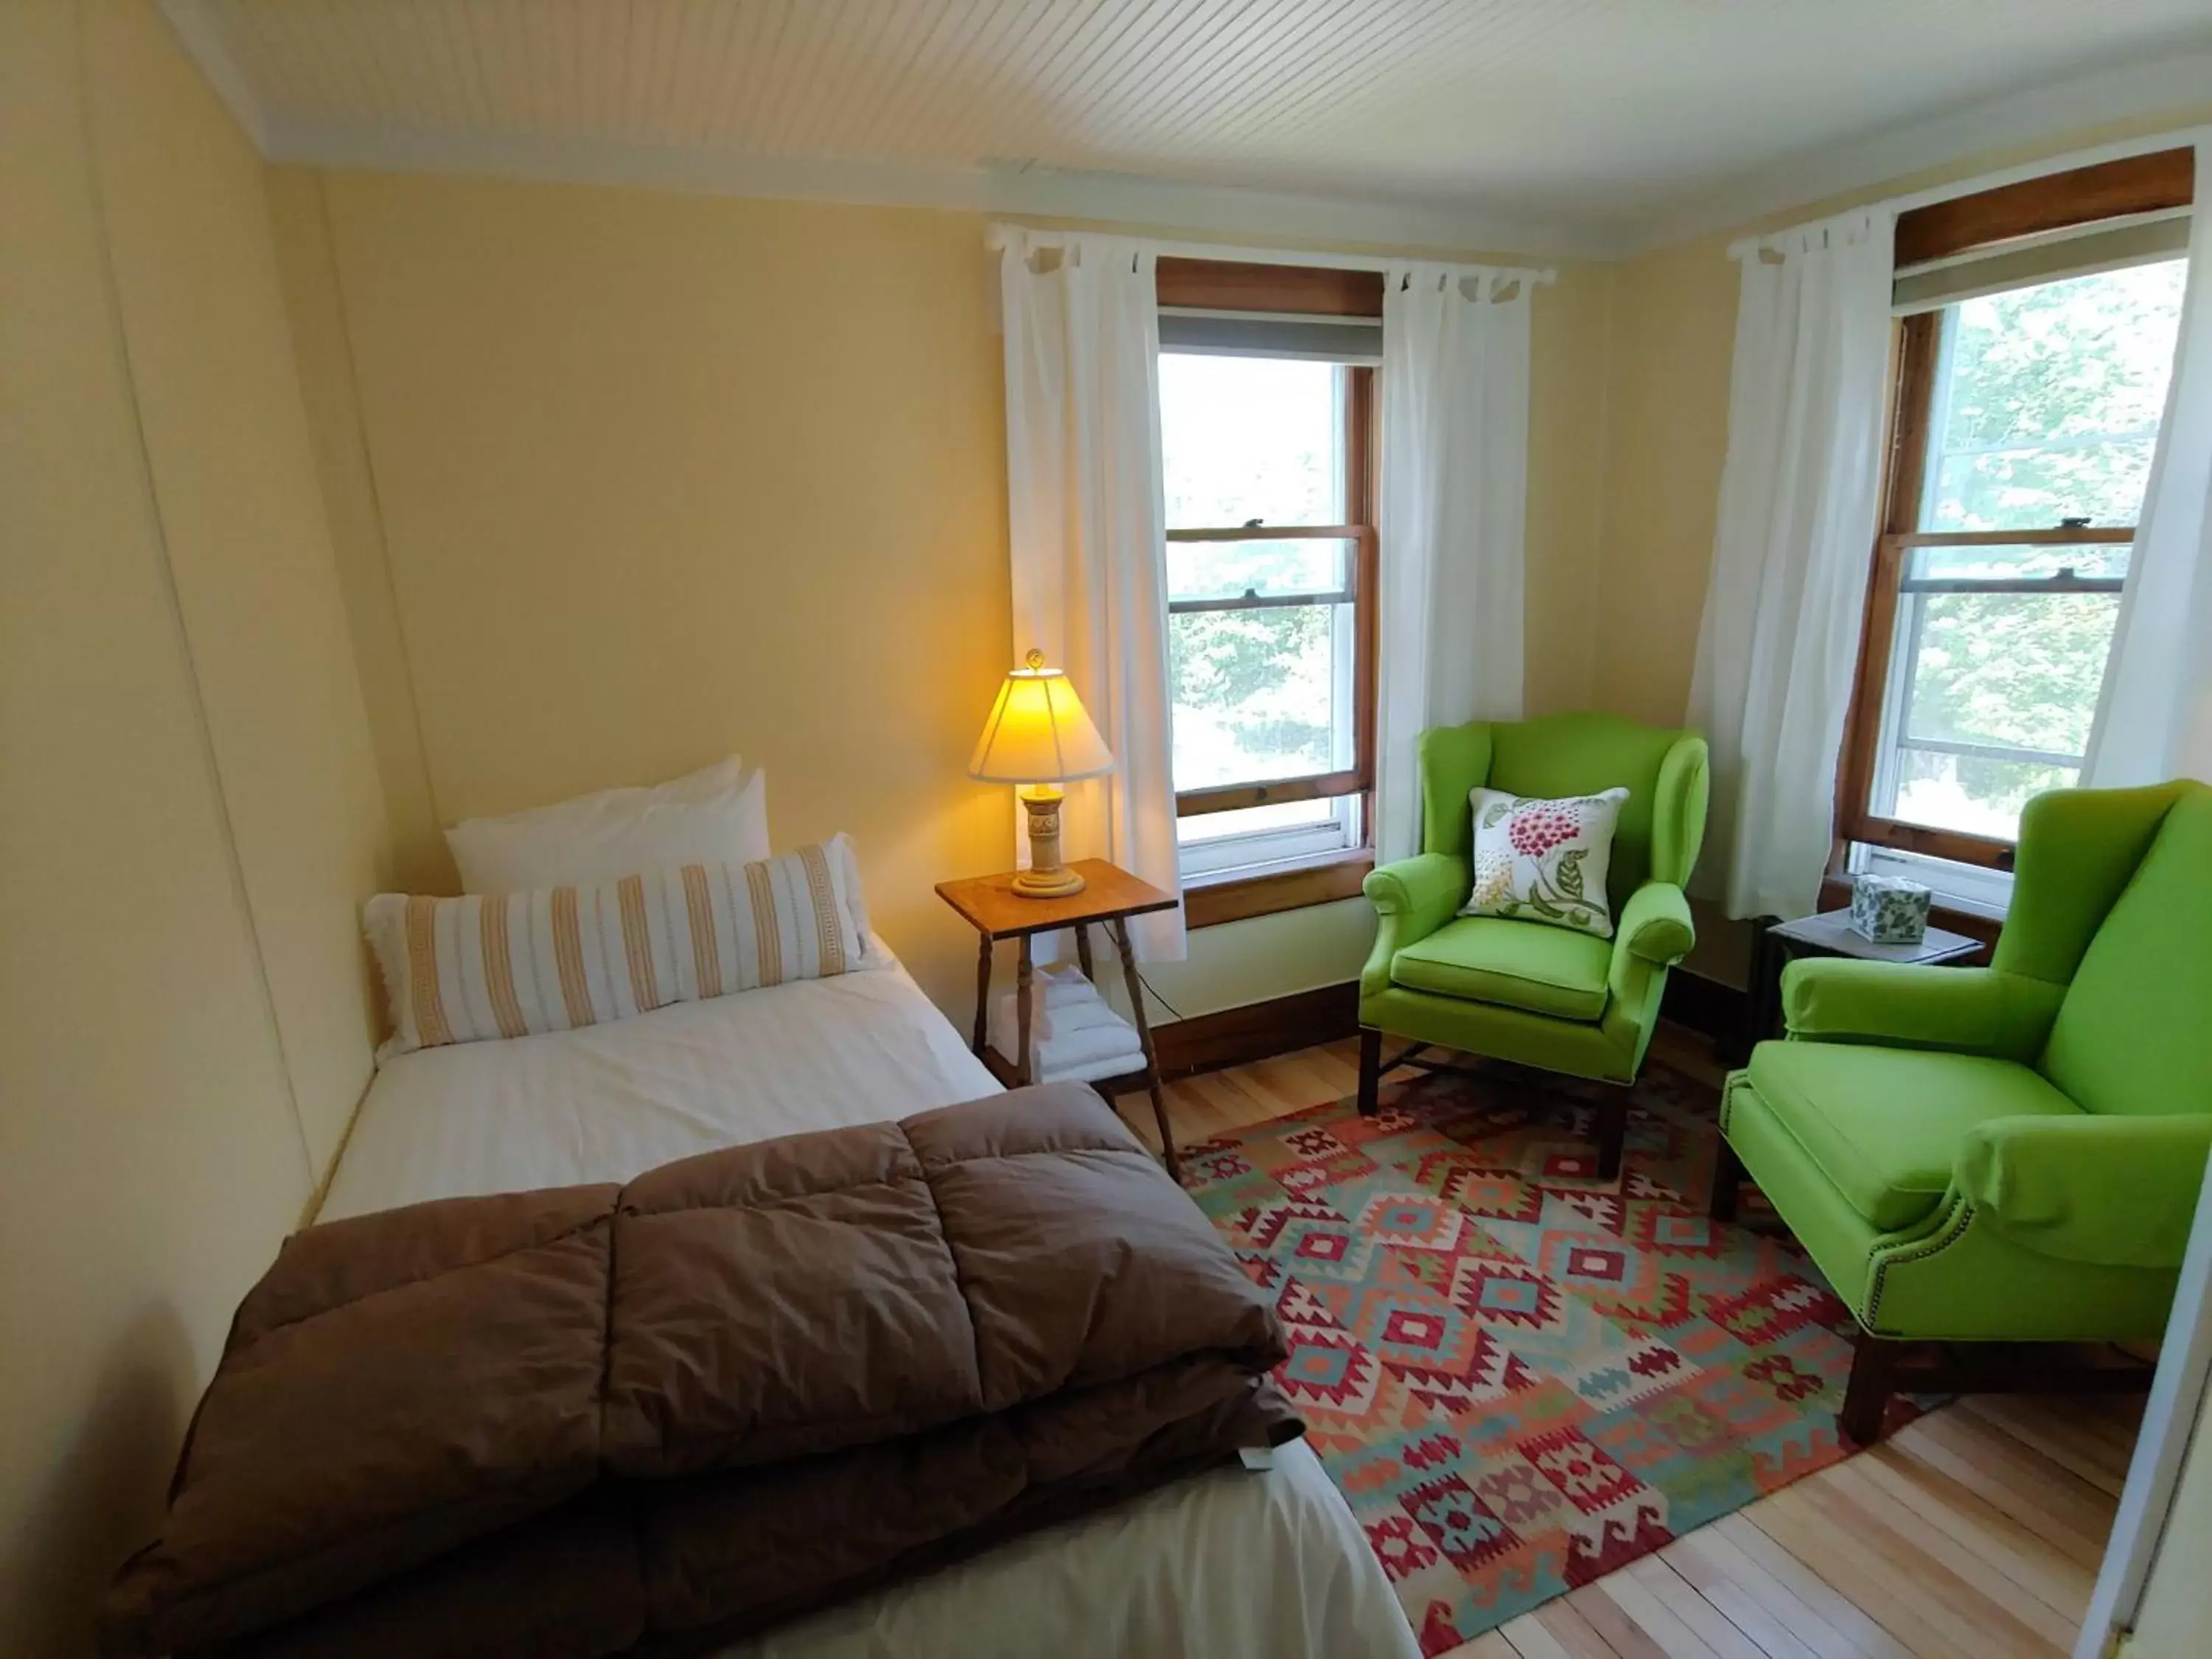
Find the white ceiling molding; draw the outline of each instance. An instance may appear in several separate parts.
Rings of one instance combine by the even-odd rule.
[[[1361,242],[1396,250],[1413,247],[1589,259],[1613,259],[1628,252],[1632,240],[1615,227],[1490,213],[1463,204],[1419,204],[1383,199],[1352,200],[1111,175],[1036,169],[991,170],[988,204],[991,212],[1201,231],[1215,236],[1298,239]]]
[[[565,135],[279,125],[270,133],[266,153],[270,161],[335,168],[460,174],[538,181],[635,186],[702,193],[896,206],[937,207],[974,211],[988,210],[985,173],[879,163],[743,155],[705,149]]]
[[[1751,173],[1657,218],[1635,240],[1643,250],[1741,227],[1801,207],[2011,148],[2063,140],[2096,127],[2172,115],[2176,128],[2201,122],[2212,104],[2212,51],[2170,57],[2071,79],[1968,106],[1938,117],[1798,155]],[[2069,164],[2083,164],[2161,147],[2156,137],[2097,146]],[[2048,169],[2045,161],[2007,171],[2025,178]],[[1994,174],[1974,184],[1983,189],[2008,180]]]
[[[277,127],[267,133],[260,147],[270,161],[335,168],[428,173],[659,189],[750,198],[938,209],[1034,217],[1086,220],[1236,237],[1276,238],[1592,260],[1616,258],[1629,251],[1630,240],[1616,228],[1487,214],[1466,207],[1332,198],[1041,168],[931,169],[886,164],[734,155],[717,150],[532,134]]]

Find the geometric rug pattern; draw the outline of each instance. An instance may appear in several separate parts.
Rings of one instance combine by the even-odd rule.
[[[1425,1654],[1441,1653],[1844,1455],[1834,1423],[1850,1359],[1848,1313],[1791,1241],[1711,1221],[1704,1214],[1717,1136],[1714,1089],[1649,1060],[1632,1094],[1622,1177],[1597,1180],[1586,1090],[1448,1075],[1384,1086],[1379,1115],[1362,1120],[1352,1099],[1325,1103],[1200,1143],[1184,1152],[1188,1188],[1276,1305],[1291,1348],[1276,1378],[1391,1580]]]

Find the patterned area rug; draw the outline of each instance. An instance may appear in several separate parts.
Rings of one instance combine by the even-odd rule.
[[[1437,1076],[1384,1089],[1380,1115],[1363,1121],[1351,1099],[1320,1105],[1202,1144],[1186,1153],[1191,1192],[1277,1304],[1293,1348],[1278,1378],[1366,1532],[1428,1654],[1440,1653],[1844,1455],[1833,1422],[1850,1362],[1849,1315],[1791,1243],[1707,1220],[1704,1212],[1717,1136],[1715,1091],[1653,1061],[1634,1091],[1622,1180],[1596,1180],[1586,1111],[1509,1082]]]

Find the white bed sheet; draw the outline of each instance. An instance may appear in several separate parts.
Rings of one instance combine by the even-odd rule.
[[[842,975],[688,1005],[582,1030],[416,1051],[386,1064],[367,1096],[319,1218],[329,1220],[429,1199],[629,1178],[675,1158],[785,1134],[895,1117],[995,1092],[999,1086],[880,941],[871,939],[870,968]],[[722,1659],[847,1659],[889,1655],[1073,1659],[1414,1659],[1420,1650],[1358,1523],[1310,1449],[1301,1442],[1277,1449],[1270,1471],[1218,1470],[1017,1541],[970,1561],[863,1597],[725,1651]]]
[[[998,1092],[1000,1086],[880,940],[872,939],[863,970],[665,1008],[641,1017],[568,1031],[418,1050],[386,1061],[366,1097],[318,1218],[326,1220],[435,1198],[629,1179],[664,1163],[735,1144],[897,1117]]]

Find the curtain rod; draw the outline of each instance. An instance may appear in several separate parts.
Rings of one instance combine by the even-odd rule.
[[[1243,264],[1289,264],[1315,268],[1384,273],[1395,266],[1422,264],[1449,271],[1516,278],[1545,287],[1556,283],[1556,269],[1484,264],[1400,256],[1352,254],[1176,241],[1152,238],[1131,238],[1146,243],[1164,256]],[[1118,233],[1079,231],[995,222],[989,228],[989,246],[1002,247],[1008,233],[1018,231],[1047,246],[1072,236]]]
[[[1887,208],[1899,214],[1956,198],[2088,166],[2152,154],[2193,144],[2203,153],[2212,152],[2212,125],[2199,125],[2083,148],[1863,204],[1866,209]],[[1822,219],[1742,237],[1729,245],[1728,256],[1738,260],[1772,239],[1805,231],[1830,221]],[[2206,180],[2198,180],[2200,198],[2204,196]]]

